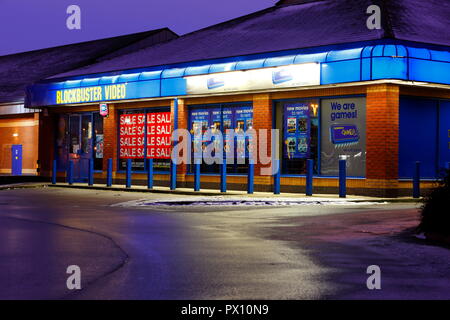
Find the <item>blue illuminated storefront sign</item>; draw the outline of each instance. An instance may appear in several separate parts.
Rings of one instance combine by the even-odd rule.
[[[318,48],[314,51],[296,50],[230,58],[200,61],[170,66],[148,68],[148,71],[127,71],[119,75],[97,77],[93,76],[83,78],[69,79],[58,82],[40,82],[28,88],[26,106],[37,107],[110,101],[139,99],[159,97],[182,96],[193,94],[208,94],[227,91],[237,91],[268,89],[272,90],[281,87],[288,87],[335,84],[339,83],[391,79],[428,82],[442,84],[450,84],[450,52],[445,49],[441,50],[393,43],[360,45],[350,44],[343,46],[329,46],[326,50]]]

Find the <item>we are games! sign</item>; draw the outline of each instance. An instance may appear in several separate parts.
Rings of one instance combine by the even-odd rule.
[[[321,175],[327,175],[334,176],[338,175],[339,158],[345,158],[347,161],[347,174],[350,176],[361,177],[365,176],[366,160],[366,100],[363,96],[353,98],[327,99],[322,99],[321,104]]]
[[[119,142],[121,159],[142,159],[146,158],[157,159],[170,159],[171,151],[171,136],[172,132],[171,125],[171,112],[156,112],[158,113],[122,114],[120,117],[120,133]]]

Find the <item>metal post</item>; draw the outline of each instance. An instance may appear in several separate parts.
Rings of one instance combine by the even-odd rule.
[[[177,169],[176,160],[175,158],[171,160],[170,175],[170,190],[176,190],[177,182]],[[173,104],[173,129],[175,132],[178,128],[178,98],[175,98]],[[174,140],[177,140],[177,136],[176,139]]]
[[[94,182],[94,161],[93,159],[89,159],[88,172],[88,184],[89,186],[93,186]]]
[[[249,159],[248,176],[247,189],[247,193],[249,194],[253,194],[254,192],[254,164],[252,159]]]
[[[170,190],[176,190],[177,171],[177,167],[175,163],[172,161],[171,160],[170,175]]]
[[[339,159],[339,197],[341,198],[345,198],[346,196],[346,160],[341,159],[340,161]]]
[[[308,159],[306,163],[306,195],[308,196],[312,196],[313,192],[313,174],[314,160],[310,159]]]
[[[415,168],[413,178],[413,198],[420,198],[420,161],[416,161],[415,164]]]
[[[147,188],[149,189],[153,189],[153,159],[147,159]]]
[[[227,167],[226,158],[225,158],[220,166],[220,191],[221,193],[225,193],[227,190],[227,182],[226,177]]]
[[[73,167],[74,167],[72,159],[71,161],[70,159],[68,163],[67,180],[68,184],[71,185],[73,184]]]
[[[107,187],[111,187],[112,185],[112,178],[113,160],[110,158],[109,157],[107,164]]]
[[[276,170],[276,171],[274,174],[274,194],[280,194],[280,185],[281,175],[280,160],[278,159],[275,160],[274,161],[273,159]]]
[[[200,191],[200,162],[197,160],[195,160],[194,167],[194,191]]]
[[[53,160],[52,175],[52,184],[56,184],[57,168],[57,161],[55,160]]]
[[[126,164],[126,188],[131,188],[131,178],[132,164],[131,159],[127,159]]]

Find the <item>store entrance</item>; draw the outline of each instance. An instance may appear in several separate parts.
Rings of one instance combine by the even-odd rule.
[[[86,182],[88,178],[89,161],[93,156],[93,114],[82,114],[80,115],[69,115],[69,160],[73,161],[73,178],[75,182]]]

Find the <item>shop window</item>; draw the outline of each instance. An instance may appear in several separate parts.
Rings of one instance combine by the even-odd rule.
[[[306,159],[314,159],[314,172],[317,173],[318,163],[317,164],[318,154],[318,130],[319,126],[318,109],[318,100],[313,100],[303,100],[281,101],[275,102],[275,110],[276,128],[280,130],[280,135],[281,141],[279,145],[280,148],[279,153],[281,157],[281,170],[282,174],[306,174]]]
[[[99,113],[84,113],[82,114],[62,114],[58,116],[56,126],[55,157],[57,161],[58,170],[63,171],[67,170],[68,166],[68,160],[73,161],[74,165],[74,177],[79,176],[81,171],[84,175],[87,171],[88,163],[90,159],[94,159],[94,170],[103,170],[103,120]]]
[[[104,141],[103,122],[103,118],[99,113],[95,113],[94,116],[94,170],[103,170],[103,163]]]
[[[68,140],[72,138],[69,136],[69,120],[68,115],[62,114],[58,116],[56,128],[57,128],[55,146],[55,151],[57,162],[57,166],[58,170],[66,170],[67,168],[68,157],[69,145]]]
[[[235,103],[229,104],[208,105],[191,107],[189,113],[189,129],[192,135],[192,154],[194,155],[196,145],[201,145],[203,150],[210,143],[214,143],[214,139],[211,141],[203,140],[197,144],[195,140],[195,133],[200,131],[204,133],[210,128],[213,134],[216,131],[220,131],[223,133],[224,145],[224,153],[228,150],[230,137],[226,135],[226,130],[232,130],[242,133],[249,129],[253,129],[253,109],[251,103]],[[234,136],[234,162],[227,164],[227,173],[244,174],[248,172],[248,140],[242,140]],[[207,173],[216,174],[220,172],[220,168],[219,164],[209,164],[202,162],[200,167],[201,173]],[[189,166],[189,172],[193,174],[193,166]]]
[[[120,112],[119,119],[119,170],[125,170],[127,159],[131,159],[132,167],[132,171],[147,171],[145,158],[149,159],[153,159],[153,168],[155,172],[167,172],[170,167],[171,139],[171,121],[170,108],[166,108],[131,110],[124,110]]]
[[[365,176],[366,164],[366,99],[363,97],[356,97],[352,98],[321,99],[321,163],[320,170],[322,175],[329,176],[338,176],[339,159],[344,157],[347,161],[347,176],[361,177]]]

